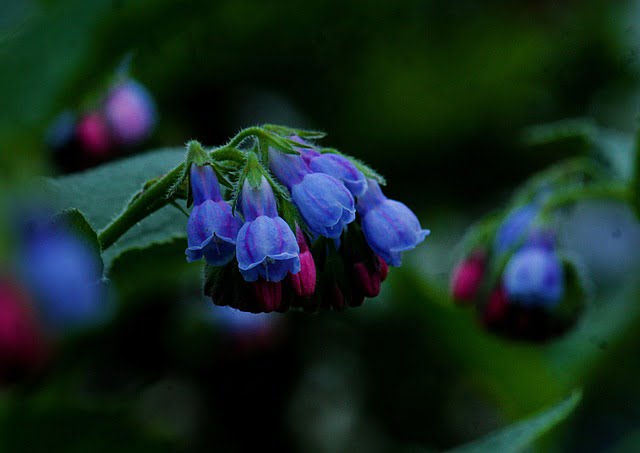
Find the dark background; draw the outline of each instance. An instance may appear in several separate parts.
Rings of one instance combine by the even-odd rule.
[[[60,173],[44,144],[45,129],[61,110],[90,107],[126,54],[131,54],[131,74],[148,88],[157,102],[159,121],[151,139],[139,150],[180,145],[193,138],[211,146],[222,144],[242,127],[267,122],[321,129],[330,135],[322,142],[365,160],[388,177],[387,193],[411,206],[432,235],[393,272],[381,296],[348,313],[271,315],[259,332],[232,333],[218,311],[200,297],[199,266],[183,263],[183,243],[125,263],[110,278],[119,310],[113,322],[101,330],[65,340],[54,366],[35,382],[5,394],[0,429],[11,451],[159,451],[241,451],[252,447],[285,451],[413,451],[452,448],[554,403],[576,388],[584,388],[585,398],[575,416],[542,441],[543,451],[631,451],[640,435],[638,333],[637,293],[627,289],[633,273],[627,267],[590,302],[590,314],[566,337],[542,346],[514,343],[484,332],[470,312],[453,307],[447,295],[449,272],[457,256],[451,251],[471,222],[500,207],[525,177],[575,152],[574,147],[525,148],[518,139],[524,126],[573,117],[590,117],[603,127],[632,132],[638,112],[639,4],[633,1],[320,1],[316,2],[216,1],[3,1],[0,7],[0,190],[27,186],[31,175]],[[0,242],[0,256],[9,256],[10,240],[6,234]]]

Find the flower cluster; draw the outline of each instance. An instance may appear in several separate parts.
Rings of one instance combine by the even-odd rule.
[[[553,229],[538,222],[540,207],[537,203],[529,203],[512,210],[497,227],[493,234],[493,239],[485,241],[492,246],[478,245],[456,267],[452,275],[451,288],[452,297],[457,303],[475,305],[478,309],[481,322],[489,329],[514,338],[530,340],[545,340],[561,334],[574,324],[581,309],[582,299],[570,294],[569,286],[574,284],[572,268],[561,256]]]
[[[190,166],[190,189],[194,205],[189,217],[187,260],[194,261],[204,257],[207,263],[205,289],[216,305],[227,305],[249,312],[285,311],[293,307],[308,310],[324,308],[342,309],[363,304],[365,297],[376,297],[390,266],[400,266],[402,252],[413,249],[429,232],[423,229],[414,213],[402,203],[386,198],[380,187],[380,178],[365,166],[337,152],[321,149],[297,135],[271,133],[271,142],[245,151],[244,166],[227,191],[226,201],[214,164],[202,156]]]
[[[55,119],[47,131],[46,140],[47,145],[54,153],[55,159],[64,167],[74,169],[91,165],[112,158],[119,150],[137,145],[150,136],[156,122],[156,110],[154,102],[150,94],[144,86],[135,80],[127,78],[112,85],[107,92],[94,107],[79,114],[69,110],[63,112]]]

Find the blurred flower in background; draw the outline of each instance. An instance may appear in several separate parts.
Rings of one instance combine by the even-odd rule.
[[[23,219],[20,226],[17,256],[17,268],[22,281],[34,300],[39,314],[46,328],[60,335],[74,329],[94,326],[104,321],[109,312],[105,289],[102,279],[102,263],[95,249],[62,219],[55,222],[44,213],[38,213],[33,216]]]
[[[48,128],[45,137],[45,143],[52,153],[53,159],[62,170],[71,171],[89,167],[112,159],[129,152],[140,145],[151,136],[157,121],[157,109],[150,93],[141,83],[122,74],[117,74],[116,79],[104,93],[99,93],[96,101],[93,97],[89,104],[91,108],[77,111],[66,110],[58,115]]]

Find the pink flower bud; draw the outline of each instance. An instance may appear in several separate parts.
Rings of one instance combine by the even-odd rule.
[[[385,260],[382,258],[378,256],[379,263],[380,269],[380,278],[381,282],[385,281],[388,275],[389,271],[389,267]]]
[[[354,297],[355,300],[361,296],[372,298],[380,294],[381,284],[387,277],[389,268],[386,262],[378,256],[375,256],[375,263],[372,265],[368,265],[363,262],[357,262],[353,264],[354,284],[354,291],[358,293],[359,297]]]
[[[19,288],[9,281],[1,279],[0,284],[0,381],[4,382],[13,381],[37,369],[43,364],[47,354],[47,346],[40,325],[25,296]]]
[[[453,273],[451,284],[451,292],[454,299],[458,302],[472,302],[475,298],[481,285],[482,280],[486,266],[486,257],[485,253],[481,251],[477,251],[457,265]]]
[[[292,288],[297,296],[306,297],[310,297],[314,293],[316,285],[316,268],[314,260],[309,248],[305,237],[300,228],[296,228],[296,237],[300,250],[299,254],[300,264],[300,271],[295,274],[289,273],[288,277]]]
[[[80,144],[85,151],[94,156],[102,156],[110,150],[111,146],[111,142],[109,129],[105,119],[99,112],[91,112],[84,116],[80,121],[77,127],[77,134]]]
[[[380,293],[381,285],[381,274],[379,270],[371,269],[363,262],[358,262],[353,265],[355,279],[354,286],[356,286],[365,297],[375,297]]]
[[[253,294],[256,300],[255,308],[255,312],[263,312],[268,313],[276,310],[280,307],[282,296],[282,287],[281,282],[271,282],[263,279],[259,279],[256,281],[251,283]]]

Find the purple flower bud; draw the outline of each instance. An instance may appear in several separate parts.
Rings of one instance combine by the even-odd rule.
[[[220,187],[212,167],[208,165],[201,166],[191,165],[190,180],[194,202],[194,206],[190,214],[187,228],[188,246],[186,253],[188,262],[197,261],[204,256],[208,264],[218,266],[228,263],[234,256],[236,245],[236,239],[242,222],[234,216],[230,205],[222,199]]]
[[[77,135],[80,146],[87,152],[95,157],[104,156],[111,148],[111,141],[109,129],[103,116],[97,112],[92,112],[85,115],[80,121],[77,126]]]
[[[332,176],[322,173],[313,173],[301,156],[285,154],[272,149],[269,153],[271,170],[276,176],[291,192],[293,200],[310,230],[315,234],[331,238],[336,238],[340,236],[344,227],[355,219],[354,198],[342,182]]]
[[[302,297],[310,297],[314,293],[316,285],[316,268],[314,259],[309,249],[306,238],[300,228],[297,228],[296,235],[298,245],[300,249],[299,257],[300,259],[300,272],[288,276],[289,282],[296,295]]]
[[[561,261],[554,250],[534,245],[527,245],[515,253],[508,262],[504,272],[503,278],[506,292],[509,299],[525,306],[535,306],[540,305],[548,307],[553,307],[561,300],[564,292],[564,273]]]
[[[253,189],[247,180],[244,184],[242,190],[242,209],[245,216],[245,222],[238,234],[236,252],[240,271],[246,281],[252,282],[261,278],[270,282],[278,282],[284,279],[289,272],[295,274],[300,271],[299,247],[295,236],[286,222],[277,215],[276,203],[272,188],[263,175],[260,187]]]
[[[258,308],[257,312],[269,313],[278,310],[281,302],[282,294],[282,286],[281,282],[265,281],[267,280],[259,279],[256,281],[251,283],[253,293],[256,303],[251,305]]]
[[[372,250],[391,266],[401,266],[401,253],[415,248],[417,244],[421,243],[431,231],[422,229],[418,220],[414,213],[404,204],[387,198],[382,192],[378,183],[368,178],[368,190],[358,201],[357,208],[362,220],[362,226],[365,237]]]
[[[114,87],[109,94],[105,102],[104,110],[106,118],[116,141],[124,145],[133,145],[145,139],[150,133],[155,124],[156,110],[152,97],[142,85],[132,80],[129,80]]]
[[[54,329],[91,325],[103,320],[107,313],[104,290],[101,284],[101,263],[95,251],[85,242],[71,232],[59,227],[50,227],[31,233],[27,238],[20,254],[20,269],[23,280],[34,296],[45,323]]]
[[[498,230],[495,237],[494,247],[496,254],[501,254],[507,252],[519,243],[527,234],[533,223],[538,213],[538,208],[534,205],[530,204],[521,207],[511,212],[506,218]]]

